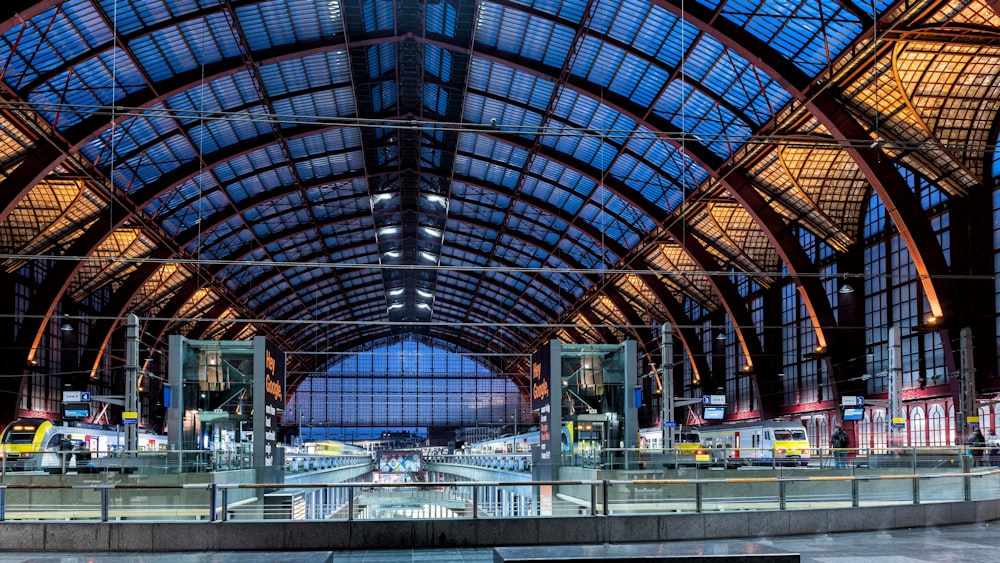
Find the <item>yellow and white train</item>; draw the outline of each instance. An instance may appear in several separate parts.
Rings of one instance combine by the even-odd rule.
[[[7,426],[0,437],[6,470],[50,470],[61,467],[70,462],[77,455],[67,456],[63,444],[70,444],[75,451],[87,452],[87,458],[99,458],[117,455],[124,449],[125,438],[124,431],[118,428],[86,423],[58,421],[40,418],[23,418],[15,421]],[[168,438],[140,429],[138,447],[139,451],[154,451],[166,449]]]
[[[784,420],[764,420],[759,421],[684,428],[683,432],[675,431],[674,455],[680,463],[695,461],[728,466],[751,465],[794,465],[807,466],[810,460],[811,448],[806,430],[800,421]],[[662,433],[657,427],[640,430],[640,446],[652,451],[662,449]]]
[[[702,445],[712,450],[716,458],[726,459],[727,464],[778,465],[786,466],[793,465],[807,466],[810,459],[811,447],[806,430],[800,421],[784,420],[764,420],[751,422],[705,426],[698,428]]]

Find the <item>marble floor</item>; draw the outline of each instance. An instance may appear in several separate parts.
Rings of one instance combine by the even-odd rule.
[[[1000,522],[942,527],[766,538],[659,543],[665,552],[684,553],[743,553],[757,545],[762,551],[800,553],[802,562],[827,563],[903,563],[930,562],[993,563],[1000,560]],[[0,545],[0,563],[268,563],[275,562],[300,563],[452,563],[493,563],[493,548],[482,548],[292,552],[184,552],[162,553],[45,553],[5,552]],[[548,553],[557,553],[559,546],[538,546],[532,555],[542,558]]]

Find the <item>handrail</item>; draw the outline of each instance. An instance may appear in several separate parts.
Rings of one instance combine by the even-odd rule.
[[[411,483],[381,483],[359,482],[331,483],[197,483],[175,484],[125,483],[0,483],[0,519],[39,520],[50,518],[108,521],[112,518],[174,518],[179,520],[202,519],[212,522],[227,521],[235,507],[245,507],[274,495],[302,500],[310,490],[327,490],[340,501],[323,509],[324,519],[337,512],[349,521],[362,518],[360,501],[366,491],[416,489],[423,493],[428,488],[439,489],[436,495],[422,494],[378,497],[403,503],[410,499],[433,503],[435,499],[455,505],[466,504],[465,516],[471,518],[488,517],[501,495],[495,492],[502,490],[531,491],[536,497],[549,488],[555,492],[551,498],[585,510],[574,514],[578,516],[596,516],[642,509],[643,513],[688,511],[702,512],[722,498],[730,505],[744,503],[742,510],[771,510],[770,505],[784,511],[791,504],[830,504],[858,507],[863,501],[872,506],[927,502],[919,483],[936,482],[938,487],[930,493],[944,493],[953,500],[971,500],[973,479],[992,480],[986,494],[1000,499],[1000,468],[986,471],[926,474],[880,475],[844,475],[674,479],[604,479],[561,481],[446,481]],[[888,491],[873,491],[869,499],[861,497],[859,483],[875,484],[909,479],[913,484],[907,499],[897,487],[890,491],[895,497],[883,497]],[[762,486],[755,494],[731,497],[708,497],[708,487],[725,485]],[[129,496],[128,491],[147,491],[162,490],[172,501],[173,511],[157,510],[147,495]],[[850,483],[850,490],[809,488],[807,493],[792,494],[790,484],[809,483]],[[43,506],[12,506],[9,501],[23,491],[33,493],[26,496],[34,504],[44,496],[51,504]],[[674,496],[655,497],[654,502],[629,496],[635,489],[649,487]],[[88,506],[78,496],[88,492],[100,494],[99,501]],[[293,518],[294,508],[279,503],[278,518]],[[246,491],[249,496],[229,503],[234,491]],[[956,480],[960,480],[960,489],[947,488]],[[533,512],[532,516],[558,516]],[[693,487],[693,497],[683,493]],[[274,518],[273,514],[263,513],[263,518]],[[373,497],[367,504],[378,504]],[[41,491],[52,492],[46,497]]]

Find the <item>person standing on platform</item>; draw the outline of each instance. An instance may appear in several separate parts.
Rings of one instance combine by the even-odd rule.
[[[1000,437],[997,436],[994,430],[991,430],[986,437],[987,456],[987,461],[988,465],[998,465],[1000,462]]]
[[[982,466],[983,464],[983,457],[986,446],[986,440],[979,428],[976,428],[974,432],[968,437],[967,442],[973,462],[973,467]]]
[[[834,431],[830,438],[830,444],[833,451],[834,460],[835,464],[835,468],[842,469],[847,467],[846,458],[847,460],[847,449],[851,443],[848,435],[843,429],[841,424],[836,424]]]

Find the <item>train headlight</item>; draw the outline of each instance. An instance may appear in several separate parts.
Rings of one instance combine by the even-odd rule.
[[[786,449],[784,448],[779,448],[775,451],[778,455],[782,455],[786,453]]]

